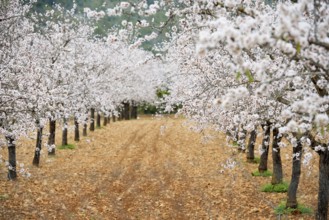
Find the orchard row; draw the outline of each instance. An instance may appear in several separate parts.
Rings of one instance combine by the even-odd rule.
[[[262,0],[228,0],[162,1],[149,4],[145,1],[135,2],[122,2],[113,8],[93,10],[85,9],[85,15],[78,18],[73,10],[62,13],[58,6],[44,14],[24,16],[28,10],[28,5],[23,6],[16,2],[9,4],[1,14],[0,20],[1,30],[8,30],[0,34],[1,46],[0,64],[1,82],[1,133],[10,140],[32,128],[43,126],[47,120],[66,120],[73,115],[81,123],[85,122],[87,110],[92,108],[99,112],[116,115],[122,102],[154,101],[155,90],[164,85],[170,92],[162,98],[167,113],[181,105],[180,113],[197,123],[196,131],[211,126],[216,130],[227,133],[245,151],[246,136],[250,134],[249,159],[253,158],[253,145],[257,130],[262,126],[264,139],[261,149],[260,173],[266,171],[270,132],[273,132],[274,184],[282,183],[282,170],[280,155],[280,147],[292,147],[293,167],[292,183],[288,191],[288,207],[295,208],[297,204],[296,194],[298,186],[301,162],[309,163],[313,151],[319,155],[319,190],[317,219],[327,219],[329,202],[329,150],[328,146],[329,114],[329,1],[307,0],[276,2],[270,4]],[[92,37],[92,21],[107,16],[128,16],[139,17],[136,22],[125,20],[111,31],[106,39]],[[162,37],[166,40],[154,45],[152,54],[140,49],[143,43]],[[166,16],[162,22],[155,21],[157,13]],[[140,35],[145,27],[154,31],[148,35]],[[290,145],[284,145],[283,138],[289,141]]]

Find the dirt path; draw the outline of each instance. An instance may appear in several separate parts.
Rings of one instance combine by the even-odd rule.
[[[285,194],[268,194],[259,192],[260,185],[271,182],[269,178],[253,178],[250,173],[258,168],[256,164],[247,164],[243,154],[234,155],[237,166],[231,171],[221,167],[233,153],[227,149],[224,136],[216,134],[212,140],[206,143],[201,142],[201,135],[192,132],[182,126],[183,120],[166,118],[160,119],[147,118],[138,120],[117,122],[96,131],[76,144],[76,150],[58,150],[55,157],[49,158],[45,155],[42,156],[42,165],[39,169],[26,164],[30,169],[32,176],[29,180],[21,178],[15,184],[5,180],[5,168],[0,169],[0,219],[276,219],[272,208],[286,198]],[[314,208],[316,204],[316,172],[312,172],[309,176],[302,176],[300,201]],[[24,141],[20,144],[25,146],[18,149],[18,160],[30,165],[33,155],[33,141]],[[290,171],[290,159],[284,165],[286,180]],[[312,217],[284,217],[280,219],[312,219]],[[0,154],[5,155],[5,151],[1,149]]]

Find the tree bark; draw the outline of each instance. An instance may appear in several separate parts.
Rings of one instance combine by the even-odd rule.
[[[100,128],[101,126],[101,115],[98,111],[97,114],[97,122],[96,120],[97,124],[96,123],[97,128]]]
[[[260,163],[258,169],[260,173],[267,171],[268,159],[269,148],[270,136],[270,123],[265,123],[267,124],[262,125],[264,136],[263,135],[262,147],[262,151],[263,151],[260,158]]]
[[[80,141],[79,125],[79,124],[77,119],[76,116],[74,120],[75,126],[75,131],[74,140],[78,142],[79,141]]]
[[[87,121],[83,126],[83,134],[81,135],[86,136],[87,136]]]
[[[90,131],[94,131],[95,129],[95,109],[93,108],[91,108],[91,118],[90,127]]]
[[[40,162],[40,155],[42,147],[42,138],[43,130],[43,126],[40,126],[38,122],[37,123],[38,127],[37,134],[37,138],[35,152],[32,164],[36,166],[39,166]]]
[[[63,120],[63,124],[64,128],[63,126],[62,137],[62,146],[68,145],[68,133],[67,124],[67,120],[65,117]]]
[[[328,215],[329,195],[329,153],[328,148],[323,152],[319,152],[320,159],[319,162],[319,181],[318,202],[318,206],[316,214],[316,219],[319,220],[326,220],[328,219]]]
[[[254,162],[255,157],[254,154],[254,148],[257,136],[257,131],[256,129],[252,131],[251,131],[249,140],[248,145],[247,161],[250,162]]]
[[[273,136],[272,151],[272,155],[273,167],[272,182],[271,180],[272,185],[278,184],[283,182],[283,178],[282,163],[280,153],[280,148],[278,144],[281,142],[282,136],[279,136],[279,130],[278,128],[274,128],[273,131]]]
[[[138,115],[138,109],[137,105],[134,104],[132,107],[131,118],[136,119],[137,119]]]
[[[48,155],[55,155],[55,140],[56,124],[56,120],[51,120],[50,118],[49,127],[49,131],[50,135],[49,133],[48,143],[47,143],[49,147],[51,147],[50,151],[48,148]]]
[[[123,115],[125,120],[130,120],[130,106],[129,102],[125,102],[127,103],[124,103],[124,115]]]
[[[8,152],[9,160],[8,175],[8,179],[11,180],[15,180],[17,179],[16,164],[16,151],[15,138],[11,136],[6,136],[6,139],[8,143]]]
[[[113,122],[116,122],[116,118],[114,114],[113,114],[112,118]]]
[[[297,193],[299,182],[301,171],[301,165],[302,149],[302,145],[300,141],[299,139],[296,147],[293,147],[293,159],[292,172],[291,181],[288,190],[287,197],[288,195],[286,206],[286,208],[297,208],[298,204],[297,199]],[[294,156],[299,153],[298,157]]]
[[[103,126],[107,126],[108,120],[108,116],[104,115],[103,118]]]

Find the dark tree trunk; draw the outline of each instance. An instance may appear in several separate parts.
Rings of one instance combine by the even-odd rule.
[[[108,117],[105,115],[102,117],[104,118],[103,121],[103,126],[107,126],[108,121]]]
[[[62,146],[68,145],[68,133],[67,124],[67,120],[65,117],[63,120],[63,124],[64,128],[63,126],[62,137]]]
[[[80,141],[79,125],[79,124],[77,119],[76,116],[74,120],[75,126],[75,131],[74,140],[76,141]]]
[[[43,127],[39,125],[39,124],[37,121],[38,127],[37,134],[37,138],[35,152],[32,164],[36,166],[39,166],[40,162],[40,155],[42,147],[42,141]]]
[[[16,151],[15,138],[14,138],[11,136],[7,136],[6,139],[8,143],[8,152],[9,158],[8,175],[8,179],[11,180],[15,180],[17,179],[16,166]]]
[[[52,148],[50,149],[48,149],[48,155],[55,155],[55,140],[56,124],[56,120],[50,120],[49,125],[49,134],[50,132],[48,140],[48,146]]]
[[[272,185],[282,183],[283,179],[282,163],[280,153],[280,148],[278,144],[281,142],[282,136],[279,136],[279,132],[278,128],[274,128],[273,130],[273,134],[272,153],[273,169],[272,182],[271,180]]]
[[[320,159],[319,162],[319,181],[318,202],[318,207],[316,215],[316,219],[319,220],[326,220],[328,219],[328,215],[329,195],[329,152],[327,149],[323,152],[319,152]]]
[[[292,172],[291,181],[288,190],[288,196],[286,206],[286,208],[297,208],[298,203],[297,202],[297,193],[299,182],[301,171],[301,165],[302,149],[302,145],[299,139],[296,147],[293,147],[293,159]],[[298,158],[294,155],[299,154]]]
[[[254,162],[255,157],[254,154],[254,148],[257,136],[257,132],[256,129],[252,131],[251,131],[249,140],[248,145],[247,161],[250,162]]]
[[[114,114],[112,117],[113,122],[116,122],[116,118]]]
[[[124,112],[123,110],[124,114],[124,119],[126,120],[130,120],[130,106],[129,102],[125,103],[124,104]]]
[[[101,126],[101,115],[98,111],[97,114],[97,122],[96,120],[97,124],[96,123],[97,128],[100,128]]]
[[[110,124],[111,115],[110,117],[110,114],[107,118],[107,124]]]
[[[264,136],[263,135],[262,147],[262,151],[263,151],[260,158],[260,163],[258,169],[260,173],[267,171],[268,159],[269,148],[270,136],[270,125],[271,124],[267,123],[263,125],[262,125]]]
[[[90,131],[94,131],[95,129],[95,109],[93,108],[91,108],[91,117],[90,121],[91,119],[90,126]]]
[[[138,109],[137,105],[133,105],[132,107],[131,118],[136,119],[137,119],[138,115]]]

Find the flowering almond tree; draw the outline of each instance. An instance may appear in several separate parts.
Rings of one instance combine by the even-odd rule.
[[[32,32],[33,28],[32,24],[25,18],[25,16],[31,6],[31,4],[21,5],[19,1],[0,1],[0,27],[1,31],[0,36],[0,116],[0,132],[1,138],[4,137],[1,143],[5,145],[7,143],[9,155],[8,166],[8,178],[11,180],[15,180],[17,176],[16,169],[16,141],[18,137],[26,134],[30,127],[33,127],[33,112],[30,104],[31,100],[30,94],[26,93],[25,88],[29,85],[24,82],[25,69],[26,71],[28,60],[22,60],[20,56],[23,51],[27,53],[25,50],[24,37],[29,35]]]
[[[257,112],[259,123],[271,122],[278,131],[289,139],[293,146],[293,159],[294,157],[292,180],[289,189],[287,207],[297,207],[296,194],[300,172],[300,160],[303,145],[308,145],[318,153],[320,158],[319,197],[317,219],[327,219],[328,201],[328,178],[326,169],[328,161],[328,149],[326,136],[328,127],[328,35],[328,1],[300,1],[296,3],[287,2],[278,4],[273,8],[267,5],[262,1],[196,1],[185,10],[193,15],[192,20],[198,28],[199,38],[196,47],[198,54],[206,58],[220,56],[219,60],[231,66],[225,73],[239,86],[233,87],[234,83],[225,91],[217,95],[220,99],[221,113],[225,110],[235,114],[228,118],[232,120],[237,118],[244,121],[246,127],[252,127],[250,122],[245,119]],[[252,100],[253,95],[256,101],[264,102],[271,107],[263,109],[268,112],[264,115],[260,114],[263,105],[255,112],[249,111],[247,100]],[[194,91],[209,91],[208,83],[201,82],[207,80],[205,73],[201,79],[196,78],[189,85],[196,85],[200,82],[201,89]],[[199,92],[200,99],[211,100],[210,96]],[[203,113],[202,121],[210,114],[204,111],[196,110]],[[218,84],[218,90],[225,88],[225,84]],[[202,109],[195,104],[188,109]],[[223,69],[221,65],[211,62],[215,67]],[[201,105],[202,101],[197,103],[205,109],[210,105]],[[195,68],[201,65],[187,65],[188,67]]]

